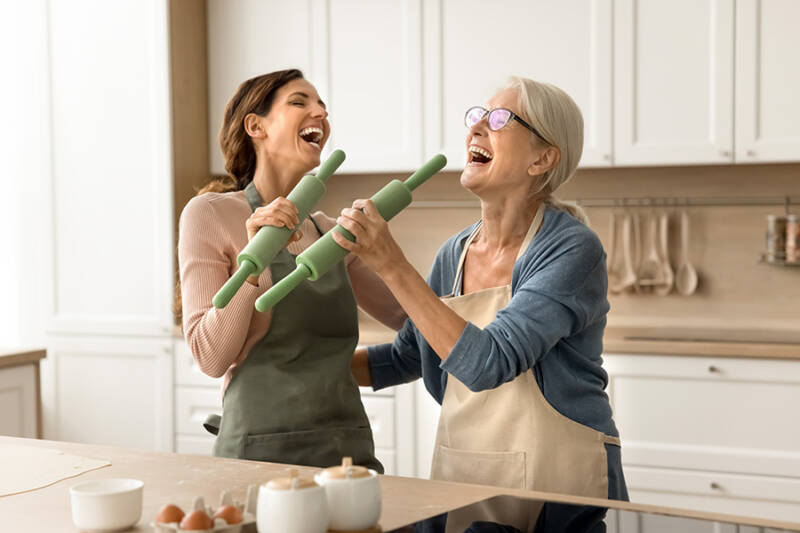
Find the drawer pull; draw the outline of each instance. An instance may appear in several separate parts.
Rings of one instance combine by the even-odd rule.
[[[710,484],[710,488],[713,490],[720,490],[723,488],[719,484],[715,482],[711,482]]]
[[[710,365],[708,368],[708,372],[711,373],[720,373],[721,371],[719,368],[713,365]]]

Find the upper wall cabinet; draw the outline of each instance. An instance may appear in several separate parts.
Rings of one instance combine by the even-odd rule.
[[[574,0],[554,2],[544,0],[510,1],[489,4],[480,0],[434,0],[425,2],[424,23],[424,73],[426,153],[442,152],[448,157],[450,169],[463,168],[466,160],[466,130],[463,116],[469,107],[482,104],[513,75],[555,84],[571,95],[583,112],[585,144],[581,165],[586,166],[607,166],[611,164],[611,16],[611,0]]]
[[[620,165],[726,163],[733,162],[733,95],[734,0],[676,0],[669,2],[654,0],[615,0],[615,70],[614,163]]]
[[[585,143],[581,166],[707,164],[800,160],[800,71],[792,54],[800,47],[800,32],[794,31],[794,22],[800,19],[800,3],[795,0],[591,0],[507,0],[491,3],[479,0],[307,0],[289,3],[276,0],[208,0],[210,100],[212,171],[224,173],[217,137],[224,106],[239,82],[255,74],[292,66],[303,68],[329,105],[332,135],[326,151],[341,147],[349,156],[341,171],[411,171],[435,152],[444,152],[452,170],[463,168],[466,158],[463,116],[467,107],[483,104],[512,74],[555,84],[572,96],[583,112]]]
[[[238,1],[208,0],[210,131],[212,172],[225,173],[217,138],[224,106],[239,82],[255,74],[292,66],[303,68],[329,106],[332,133],[326,152],[339,147],[349,155],[341,171],[410,171],[439,151],[448,155],[450,169],[463,168],[466,157],[463,116],[468,106],[484,103],[494,90],[503,85],[510,74],[553,83],[568,91],[583,111],[586,141],[582,165],[611,165],[611,0],[548,2],[544,0],[504,2],[502,9],[487,10],[485,2],[447,0],[379,2],[360,0],[311,0],[289,4],[277,1]]]
[[[736,13],[736,154],[736,162],[800,161],[800,62],[797,58],[797,52],[800,48],[800,3],[796,0],[737,0]]]
[[[320,66],[317,84],[330,109],[331,137],[328,150],[339,148],[349,156],[342,167],[342,171],[404,171],[418,167],[422,162],[423,135],[420,126],[422,119],[421,90],[422,47],[421,34],[421,0],[401,0],[389,2],[355,0],[317,1],[314,15],[319,17],[320,56],[328,58]]]
[[[312,7],[310,1],[252,0],[207,0],[208,48],[209,149],[211,171],[215,174],[226,174],[218,138],[226,105],[233,95],[240,83],[254,76],[286,68],[300,68],[312,82],[316,82],[311,48],[312,26]],[[317,85],[322,95],[322,89]]]

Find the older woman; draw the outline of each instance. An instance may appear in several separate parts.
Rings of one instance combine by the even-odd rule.
[[[601,366],[602,338],[608,310],[605,254],[597,235],[588,228],[581,209],[556,200],[552,193],[574,173],[583,149],[583,125],[581,113],[571,98],[555,86],[513,77],[509,86],[496,92],[483,107],[471,107],[465,115],[467,162],[460,184],[481,199],[481,220],[450,238],[440,249],[426,284],[406,259],[371,201],[359,200],[341,213],[338,222],[356,236],[356,244],[334,235],[338,243],[357,255],[382,278],[410,317],[393,343],[355,351],[352,370],[360,384],[381,388],[423,378],[426,388],[442,406],[432,467],[432,478],[606,498],[628,499],[621,466],[620,443],[605,388],[608,376]]]

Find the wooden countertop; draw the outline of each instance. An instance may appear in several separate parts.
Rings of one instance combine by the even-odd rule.
[[[35,363],[46,357],[46,349],[17,349],[0,347],[0,368],[17,366]]]
[[[800,360],[800,331],[745,329],[654,327],[648,326],[624,327],[608,326],[604,336],[604,352],[610,354],[620,354],[643,355],[654,354],[684,356],[702,356],[748,358],[789,359]],[[364,345],[377,344],[394,341],[395,334],[392,330],[370,319],[361,321],[359,342]]]
[[[161,505],[170,501],[184,508],[190,506],[194,497],[201,496],[210,504],[217,505],[221,489],[228,489],[236,500],[244,500],[247,487],[286,474],[286,465],[201,456],[146,452],[113,447],[6,437],[0,437],[0,444],[53,448],[72,454],[110,461],[112,465],[29,492],[0,498],[0,514],[4,531],[75,532],[71,519],[69,487],[85,480],[115,477],[129,477],[144,480],[143,517],[134,531],[150,531],[149,525]],[[747,518],[613,501],[427,480],[389,476],[381,476],[383,509],[379,524],[386,531],[500,494],[507,494],[569,503],[584,504],[678,516],[735,522],[753,526],[800,530],[800,524]],[[320,470],[298,466],[302,474],[311,475]]]

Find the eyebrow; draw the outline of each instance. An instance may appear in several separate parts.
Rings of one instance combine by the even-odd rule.
[[[289,95],[289,98],[298,95],[305,98],[310,98],[309,94],[302,92],[298,91]],[[323,108],[327,108],[325,103],[320,99],[319,98],[318,102]]]

